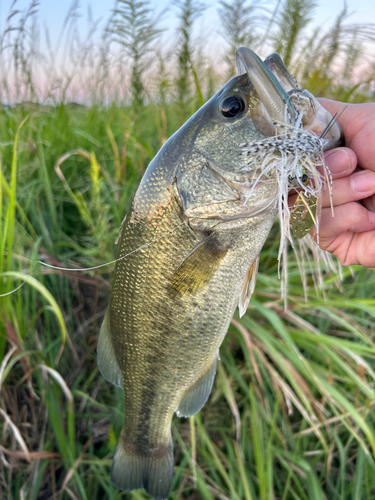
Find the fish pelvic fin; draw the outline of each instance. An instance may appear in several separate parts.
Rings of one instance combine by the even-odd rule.
[[[259,260],[259,254],[255,259],[250,267],[243,285],[239,298],[239,316],[242,317],[246,313],[252,294],[254,291],[258,272]]]
[[[189,417],[199,412],[206,402],[211,392],[216,372],[218,353],[214,360],[202,376],[186,391],[181,400],[176,411],[176,415],[179,417]]]
[[[123,388],[123,375],[117,360],[110,333],[110,329],[108,315],[108,310],[107,310],[100,330],[97,351],[97,361],[99,369],[104,378],[116,386]]]
[[[114,486],[121,490],[129,491],[135,489],[144,488],[147,493],[155,500],[166,500],[171,490],[172,485],[174,461],[173,452],[173,445],[171,435],[169,441],[166,445],[161,445],[158,449],[149,450],[145,453],[141,454],[137,449],[126,441],[124,429],[123,429],[120,436],[115,453],[112,468],[111,479]]]

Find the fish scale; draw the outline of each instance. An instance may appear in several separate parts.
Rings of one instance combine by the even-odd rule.
[[[171,488],[173,469],[173,448],[171,436],[171,421],[174,414],[188,417],[198,412],[209,397],[215,375],[219,349],[238,304],[242,315],[246,310],[255,282],[260,252],[280,208],[280,177],[274,152],[275,144],[283,153],[282,165],[288,168],[298,184],[298,160],[304,137],[307,153],[321,157],[321,142],[312,140],[312,133],[296,128],[294,122],[275,122],[275,108],[277,117],[284,116],[301,124],[300,115],[275,77],[270,78],[268,68],[249,49],[241,49],[245,68],[254,65],[249,73],[233,78],[176,133],[167,142],[149,165],[135,196],[130,213],[120,228],[116,268],[111,297],[100,333],[98,347],[98,365],[103,375],[111,382],[124,388],[125,398],[125,422],[116,449],[112,470],[112,484],[125,491],[143,487],[155,500],[166,499]],[[255,161],[250,156],[260,151],[271,157],[269,161]],[[276,137],[286,127],[289,139],[282,145]],[[259,71],[254,85],[249,76]],[[286,102],[292,112],[284,113]],[[256,86],[263,80],[265,89]],[[269,103],[265,97],[268,93],[272,98]]]

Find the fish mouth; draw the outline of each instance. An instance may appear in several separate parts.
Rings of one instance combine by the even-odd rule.
[[[247,48],[241,47],[236,52],[238,70],[239,74],[247,74],[251,82],[261,101],[265,107],[272,120],[283,125],[294,126],[297,120],[297,112],[291,100],[273,73],[269,70],[267,66],[254,52]]]

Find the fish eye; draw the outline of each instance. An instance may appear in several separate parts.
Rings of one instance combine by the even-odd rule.
[[[242,113],[245,108],[245,104],[244,100],[240,97],[233,95],[224,98],[220,104],[220,111],[223,116],[227,118],[232,118],[237,116]]]

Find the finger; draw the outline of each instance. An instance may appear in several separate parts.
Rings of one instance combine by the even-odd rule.
[[[375,147],[374,134],[375,112],[375,103],[353,104],[348,104],[336,101],[325,99],[319,99],[319,102],[333,115],[336,113],[340,114],[343,111],[342,115],[338,117],[338,122],[342,129],[345,137],[345,144],[354,150],[358,158],[358,162],[363,168],[375,171]]]
[[[333,180],[348,175],[354,171],[357,165],[357,158],[355,154],[351,149],[347,148],[336,148],[326,152],[325,155],[325,162],[331,173]],[[323,174],[323,168],[319,167],[319,171]]]
[[[352,202],[341,206],[335,207],[333,218],[329,208],[323,209],[321,213],[319,234],[319,238],[321,243],[325,240],[331,241],[337,236],[348,231],[358,233],[367,231],[371,231],[375,229],[375,213],[369,211],[358,203]]]
[[[362,199],[367,198],[375,194],[375,172],[368,170],[359,170],[348,176],[334,180],[332,186],[332,202],[334,207],[354,201],[362,200]],[[330,194],[327,188],[322,191],[322,207],[326,208],[331,206]]]

